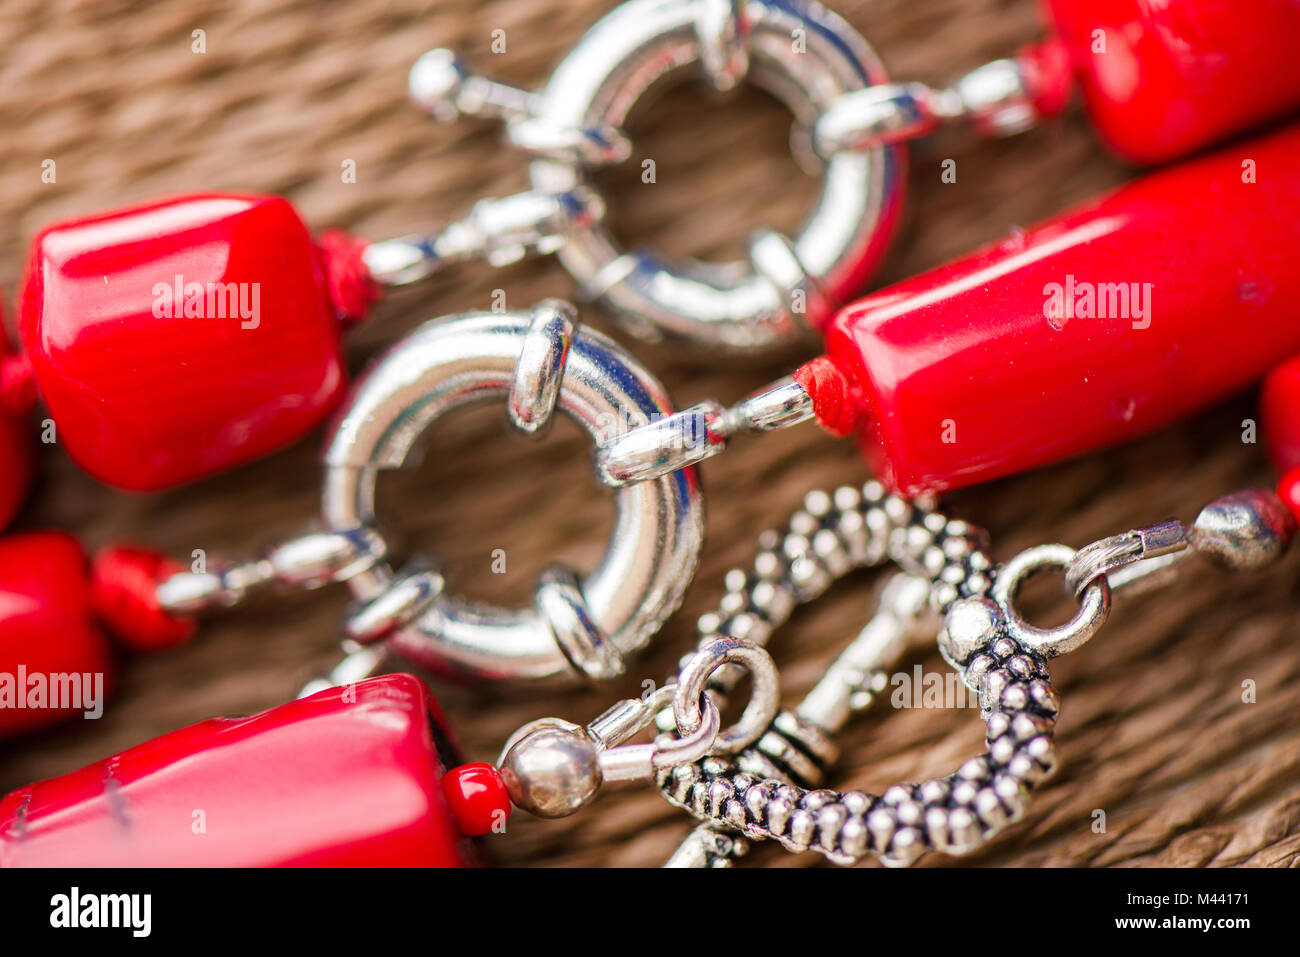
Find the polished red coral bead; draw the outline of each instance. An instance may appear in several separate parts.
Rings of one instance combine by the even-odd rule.
[[[1260,399],[1261,426],[1265,442],[1275,466],[1283,474],[1300,467],[1300,355],[1281,364],[1266,377],[1261,388]]]
[[[190,640],[197,628],[197,622],[192,617],[176,615],[162,607],[157,594],[158,586],[170,576],[185,570],[182,564],[154,550],[125,545],[113,545],[100,550],[93,559],[91,573],[91,603],[96,615],[122,644],[135,653],[150,653],[169,649]]]
[[[33,438],[24,420],[33,400],[31,368],[23,359],[11,354],[0,315],[0,529],[6,527],[13,518],[29,488],[33,472]]]
[[[15,791],[0,801],[0,866],[231,866],[457,866],[468,861],[466,843],[455,827],[438,783],[442,774],[427,688],[412,675],[392,674],[321,692],[250,717],[213,719],[171,733],[73,773]]]
[[[844,400],[852,405],[864,455],[880,479],[905,495],[942,491],[1007,475],[1138,436],[1254,382],[1276,363],[1300,352],[1300,277],[1293,258],[1300,236],[1300,126],[1156,173],[935,270],[878,291],[839,311],[826,330],[827,352],[843,380],[827,384],[825,375],[804,375],[805,385],[836,398],[814,395],[815,411],[832,430],[845,431]],[[1254,163],[1258,176],[1246,176],[1245,159]]]
[[[70,717],[101,712],[105,697],[112,689],[116,666],[107,640],[93,620],[89,599],[87,562],[80,546],[71,536],[55,531],[11,535],[0,540],[0,737],[8,737],[51,725]]]
[[[1047,0],[1046,6],[1079,77],[1092,121],[1105,142],[1124,158],[1143,163],[1157,163],[1185,154],[1300,106],[1300,7],[1292,0],[1182,0],[1159,2],[1148,0]]]
[[[276,197],[202,194],[161,201],[50,226],[35,238],[21,295],[20,333],[40,392],[57,427],[57,440],[84,469],[107,483],[127,489],[152,490],[187,482],[260,457],[301,437],[324,418],[339,399],[346,379],[340,353],[338,313],[330,298],[331,283],[321,252],[288,201]]]
[[[1284,474],[1277,487],[1277,493],[1279,497],[1289,510],[1297,523],[1300,523],[1300,466]]]
[[[474,836],[502,831],[512,808],[506,786],[498,769],[489,763],[472,763],[453,768],[443,777],[442,787],[445,798],[463,833]]]

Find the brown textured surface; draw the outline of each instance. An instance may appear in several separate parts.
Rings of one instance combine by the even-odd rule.
[[[608,3],[603,0],[318,4],[265,0],[155,5],[137,12],[125,1],[8,0],[0,9],[0,285],[13,290],[27,239],[49,220],[168,192],[204,187],[286,192],[316,227],[338,223],[375,237],[421,228],[462,212],[474,198],[521,188],[524,166],[487,123],[441,127],[418,116],[404,101],[405,70],[426,47],[454,44],[502,78],[534,85]],[[972,861],[983,864],[1290,865],[1300,858],[1300,593],[1295,555],[1272,572],[1230,578],[1203,571],[1174,590],[1120,603],[1100,638],[1052,667],[1065,703],[1058,733],[1064,769],[1037,797],[1026,819]],[[424,467],[382,485],[389,527],[407,532],[407,546],[443,556],[454,587],[487,599],[524,602],[541,567],[560,557],[588,567],[603,544],[611,511],[587,470],[585,442],[568,426],[537,447],[507,434],[499,408],[447,420]],[[107,716],[0,748],[0,788],[59,773],[198,718],[270,707],[334,659],[341,592],[271,598],[207,623],[198,643],[169,656],[131,662]],[[753,93],[722,107],[683,90],[632,124],[637,154],[658,160],[658,184],[642,186],[632,169],[607,176],[616,229],[680,254],[733,255],[747,229],[762,222],[793,229],[813,189],[787,157],[783,110]],[[998,559],[1043,540],[1080,544],[1168,514],[1188,518],[1214,494],[1271,477],[1260,447],[1242,443],[1240,421],[1254,412],[1248,395],[1141,443],[952,497],[950,509],[991,529]],[[750,558],[755,530],[782,522],[808,489],[862,478],[853,449],[807,428],[737,446],[703,468],[709,507],[707,551],[685,607],[622,686],[554,697],[439,688],[470,757],[489,761],[511,729],[539,714],[587,720],[646,676],[658,678],[693,640],[692,621],[715,600],[725,570]],[[908,223],[880,280],[912,274],[1130,176],[1103,153],[1077,115],[1011,142],[979,145],[947,138],[914,151]],[[172,551],[241,554],[309,523],[316,505],[316,439],[235,474],[148,499],[107,491],[77,472],[60,452],[46,452],[40,486],[20,525],[70,527],[93,546],[126,536]],[[1029,0],[840,0],[835,6],[875,43],[895,75],[939,82],[1037,36]],[[516,819],[494,846],[502,863],[651,865],[660,862],[689,825],[656,795],[646,790],[607,795],[585,813],[560,823]],[[965,712],[883,709],[859,718],[846,733],[837,786],[874,787],[949,770],[979,745],[979,722]],[[506,289],[511,306],[572,291],[557,265],[542,260],[499,271],[473,265],[391,298],[349,344],[354,367],[424,318],[488,305],[494,288]],[[776,635],[773,644],[792,701],[864,621],[871,580],[842,585]],[[682,405],[710,396],[733,401],[810,353],[718,363],[637,347]],[[822,863],[765,846],[752,859],[775,867]],[[957,158],[958,184],[939,185],[939,161]],[[489,55],[490,31],[507,30],[508,53]],[[508,552],[508,574],[489,574],[492,548]],[[57,160],[57,184],[41,183],[42,159]],[[191,54],[191,30],[206,30],[207,54]],[[1258,704],[1240,703],[1244,679],[1258,683]],[[340,163],[356,160],[357,183],[340,183]],[[1092,833],[1092,811],[1107,811],[1107,834]],[[942,667],[934,652],[904,663]]]

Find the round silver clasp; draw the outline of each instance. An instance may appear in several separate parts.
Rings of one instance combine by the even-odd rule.
[[[603,559],[585,579],[561,565],[548,570],[537,585],[533,608],[510,610],[459,601],[435,589],[402,588],[406,579],[382,563],[347,580],[359,606],[349,619],[360,624],[345,631],[357,642],[386,640],[391,648],[420,665],[456,677],[496,680],[603,678],[623,673],[625,657],[644,647],[678,606],[696,568],[703,538],[702,497],[694,470],[687,469],[617,490],[615,523]],[[550,300],[529,311],[467,313],[430,321],[387,352],[358,382],[327,443],[322,496],[323,522],[332,531],[375,525],[375,486],[378,470],[402,467],[420,437],[444,414],[461,405],[495,397],[507,398],[513,423],[528,434],[541,430],[554,408],[562,409],[599,443],[611,428],[636,427],[673,412],[664,390],[645,368],[605,335],[578,328],[570,305]],[[388,629],[375,626],[376,611],[405,608]]]
[[[866,150],[840,150],[826,159],[822,193],[801,231],[792,240],[767,229],[750,238],[748,262],[713,264],[693,260],[671,264],[649,250],[624,251],[599,220],[573,232],[556,254],[579,284],[580,294],[610,310],[632,333],[644,338],[676,337],[716,346],[757,347],[790,337],[801,324],[816,328],[864,282],[883,252],[896,222],[902,184],[902,153],[897,145]],[[810,130],[838,96],[888,81],[883,66],[869,45],[847,22],[818,4],[796,0],[631,0],[615,8],[588,31],[537,94],[532,109],[551,128],[619,129],[638,98],[663,77],[697,64],[715,87],[726,89],[746,77],[784,102],[796,117],[796,129]],[[587,167],[576,154],[540,154],[529,167],[534,190],[555,196],[590,184]]]
[[[827,121],[845,115],[845,103],[889,84],[875,51],[848,23],[819,4],[802,0],[627,0],[598,21],[565,57],[542,89],[534,93],[474,74],[450,49],[429,50],[412,68],[409,88],[416,104],[444,120],[470,115],[503,121],[507,142],[530,158],[531,190],[511,196],[480,200],[468,216],[437,233],[371,244],[366,253],[367,267],[381,283],[413,282],[450,262],[479,258],[501,265],[530,254],[555,254],[577,282],[581,297],[597,302],[634,335],[651,340],[672,338],[715,348],[756,348],[787,339],[803,327],[819,328],[865,282],[886,249],[897,222],[903,183],[903,149],[897,139],[826,134]],[[603,224],[606,205],[591,176],[593,170],[630,159],[634,150],[621,128],[632,108],[652,86],[695,68],[716,90],[728,90],[748,79],[783,102],[796,118],[790,145],[801,166],[823,172],[821,193],[802,229],[792,239],[766,228],[749,237],[747,260],[712,264],[691,259],[670,262],[647,249],[624,250]],[[850,126],[864,120],[857,106],[848,110]]]

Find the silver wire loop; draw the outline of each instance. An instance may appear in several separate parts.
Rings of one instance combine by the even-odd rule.
[[[736,87],[744,78],[749,68],[748,38],[750,26],[745,10],[745,0],[698,0],[695,27],[700,49],[700,62],[706,76],[718,92],[726,92]]]
[[[718,347],[758,347],[789,338],[804,325],[815,324],[855,290],[881,257],[898,218],[903,157],[894,147],[838,151],[826,161],[821,196],[801,232],[793,238],[762,232],[751,246],[750,261],[713,264],[692,260],[670,264],[649,251],[622,249],[602,223],[603,206],[590,179],[591,169],[625,160],[632,150],[621,130],[633,106],[656,82],[694,66],[715,89],[727,90],[748,79],[783,101],[795,116],[796,129],[808,130],[838,97],[888,80],[882,65],[865,40],[841,18],[808,0],[627,0],[598,21],[559,64],[543,88],[534,94],[472,74],[450,51],[430,51],[411,71],[411,97],[442,120],[468,114],[505,121],[507,140],[530,156],[531,192],[488,202],[506,204],[504,211],[489,205],[437,235],[371,245],[365,258],[379,282],[405,282],[465,256],[488,255],[498,262],[533,252],[554,252],[578,284],[579,294],[602,305],[632,333],[646,339],[678,338]]]
[[[554,576],[543,581],[542,596],[531,609],[503,610],[438,595],[414,621],[392,631],[385,641],[396,651],[420,665],[458,677],[497,680],[575,679],[617,673],[621,659],[644,647],[678,605],[694,573],[702,545],[703,505],[696,476],[689,470],[626,488],[615,493],[616,514],[606,553],[596,568],[571,589],[557,590]],[[393,348],[363,375],[337,419],[326,447],[322,497],[322,523],[331,530],[374,526],[377,471],[402,467],[425,432],[446,412],[468,403],[511,394],[531,331],[536,332],[534,312],[517,311],[501,313],[469,313],[429,322]],[[616,422],[635,427],[672,413],[671,405],[659,383],[621,347],[594,331],[580,329],[572,335],[554,403],[597,440]],[[356,600],[369,603],[394,586],[393,571],[382,563],[347,580]]]
[[[376,642],[419,617],[442,596],[446,582],[440,572],[418,566],[401,572],[385,590],[370,600],[356,603],[345,618],[342,631],[345,638],[364,646]]]
[[[1056,628],[1042,629],[1028,623],[1015,607],[1015,599],[1022,584],[1030,576],[1043,570],[1068,568],[1078,553],[1073,549],[1061,544],[1045,544],[1026,549],[1002,566],[995,576],[990,596],[1005,615],[1005,627],[1010,637],[1027,648],[1050,658],[1072,651],[1086,643],[1106,621],[1111,607],[1111,585],[1104,576],[1093,578],[1085,584],[1081,593],[1079,610],[1069,622]]]
[[[534,307],[508,399],[508,409],[513,426],[526,434],[540,434],[549,422],[557,401],[565,364],[577,324],[576,312],[571,304],[558,300],[546,300]]]
[[[602,442],[595,452],[595,466],[602,483],[614,488],[659,477],[714,456],[726,448],[731,437],[739,433],[760,434],[797,425],[815,417],[813,401],[802,385],[787,377],[729,408],[709,400],[644,426],[624,431]]]
[[[549,624],[559,647],[573,666],[594,681],[610,679],[625,673],[626,665],[622,654],[594,620],[575,572],[564,566],[553,566],[542,573],[534,594],[534,606],[539,615]]]
[[[673,713],[678,731],[689,734],[701,723],[707,680],[720,668],[727,664],[741,665],[752,677],[753,691],[749,702],[736,724],[717,735],[713,750],[720,753],[733,753],[746,747],[760,736],[774,717],[779,707],[779,676],[770,656],[761,648],[751,642],[723,636],[703,642],[679,673],[677,690],[673,699]]]

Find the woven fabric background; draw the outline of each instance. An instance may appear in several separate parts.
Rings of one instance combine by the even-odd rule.
[[[425,48],[454,45],[494,76],[535,86],[611,0],[368,0],[354,4],[250,0],[139,5],[120,0],[6,0],[0,11],[0,285],[12,295],[31,235],[49,221],[166,193],[207,188],[286,193],[316,229],[337,223],[374,238],[421,229],[463,213],[474,200],[526,186],[524,164],[489,123],[435,124],[405,102],[406,69]],[[1060,774],[1037,795],[1026,818],[969,861],[989,865],[1291,865],[1300,859],[1300,560],[1294,555],[1271,571],[1232,577],[1202,568],[1175,588],[1117,603],[1109,626],[1086,647],[1052,665],[1063,700]],[[524,603],[541,568],[559,559],[590,568],[603,546],[612,510],[587,468],[587,443],[567,422],[538,446],[511,435],[498,407],[458,415],[439,425],[426,464],[382,481],[383,519],[409,550],[439,555],[456,590],[490,601]],[[220,713],[250,713],[278,703],[335,660],[338,621],[347,596],[339,589],[273,596],[206,621],[198,641],[172,654],[130,661],[106,716],[0,746],[0,788],[64,772],[189,722]],[[753,91],[720,103],[687,86],[633,116],[634,155],[657,160],[657,184],[641,184],[636,162],[602,177],[617,234],[679,254],[731,258],[755,225],[796,229],[816,187],[790,160],[784,109]],[[1040,541],[1085,542],[1167,516],[1189,519],[1214,495],[1272,478],[1261,447],[1242,442],[1242,420],[1254,415],[1253,396],[1244,396],[1140,442],[950,497],[949,510],[989,528],[999,560]],[[693,621],[715,603],[726,570],[749,561],[758,529],[783,523],[808,490],[865,478],[853,447],[808,428],[741,442],[702,468],[709,516],[703,563],[683,608],[622,683],[558,696],[435,686],[471,760],[492,760],[511,729],[539,715],[587,721],[618,697],[638,693],[642,677],[661,678],[694,640]],[[912,151],[907,222],[877,283],[910,275],[1133,176],[1101,149],[1077,107],[1061,121],[1004,143],[943,135]],[[39,485],[18,526],[71,528],[92,547],[127,537],[186,557],[195,548],[238,557],[309,525],[317,505],[319,435],[267,460],[191,487],[145,497],[109,491],[78,472],[58,449],[44,451]],[[873,42],[895,76],[941,83],[1040,35],[1031,0],[836,0],[835,7]],[[505,865],[657,865],[691,826],[650,788],[605,794],[586,812],[556,823],[516,817],[491,848]],[[948,771],[980,747],[981,723],[972,713],[880,708],[853,721],[833,785],[871,789]],[[513,307],[573,292],[567,275],[551,260],[500,269],[471,264],[389,298],[347,344],[353,369],[426,318],[487,306],[499,288]],[[871,576],[845,582],[779,632],[771,644],[794,702],[870,614]],[[633,346],[683,406],[710,396],[732,402],[815,353],[811,342],[759,360]],[[768,866],[818,866],[822,858],[758,846],[749,861]],[[943,668],[934,651],[909,657],[901,667]],[[490,574],[492,549],[507,549],[507,574]],[[958,182],[940,184],[940,162],[957,159]],[[1061,621],[1069,608],[1041,591],[1042,604]],[[495,29],[506,30],[507,52],[489,51]],[[44,159],[56,160],[57,182],[42,182]],[[582,319],[606,331],[610,323],[589,307]],[[1256,682],[1257,702],[1242,703],[1242,682]],[[206,53],[192,52],[193,30],[205,30]],[[356,183],[341,179],[345,160],[356,161]],[[1095,809],[1106,811],[1105,833],[1093,830]]]

